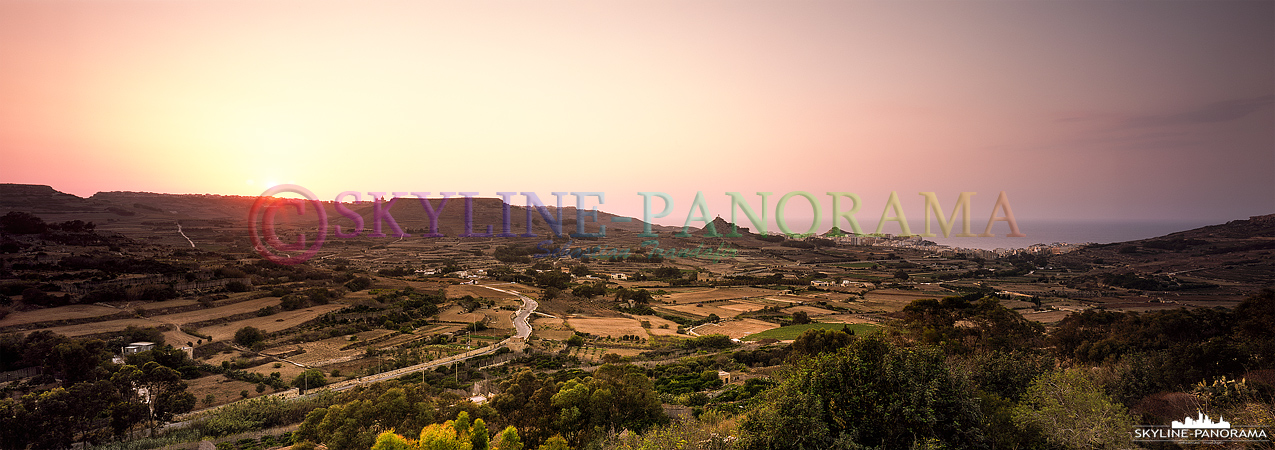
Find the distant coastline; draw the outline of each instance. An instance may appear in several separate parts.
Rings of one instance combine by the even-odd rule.
[[[1139,221],[1035,221],[1020,219],[1018,223],[1021,231],[1028,236],[1020,238],[1004,237],[1006,231],[1003,223],[993,230],[997,236],[992,238],[980,237],[963,238],[951,237],[934,237],[925,239],[945,246],[990,250],[998,248],[1023,248],[1037,244],[1068,243],[1108,243],[1130,241],[1151,238],[1210,225],[1225,223],[1227,221],[1175,221],[1171,222]],[[911,225],[914,231],[924,229],[924,224],[918,223]]]

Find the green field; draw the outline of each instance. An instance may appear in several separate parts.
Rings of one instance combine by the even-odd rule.
[[[837,323],[810,323],[812,324],[793,325],[772,329],[746,336],[742,340],[749,341],[765,339],[791,340],[795,339],[807,330],[818,328],[836,330],[840,330],[847,324]],[[849,324],[848,327],[857,335],[862,335],[871,333],[880,329],[879,326],[871,324]]]

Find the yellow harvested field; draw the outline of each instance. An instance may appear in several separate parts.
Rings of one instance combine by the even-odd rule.
[[[0,327],[56,320],[77,319],[110,315],[126,311],[121,309],[91,304],[89,305],[72,305],[26,311],[13,312],[3,319],[0,319]]]
[[[216,341],[222,341],[232,339],[235,332],[244,327],[251,326],[270,333],[297,326],[303,323],[318,317],[323,314],[343,308],[343,304],[315,305],[308,308],[291,311],[284,311],[268,316],[251,318],[234,322],[201,328],[199,332],[210,336]]]
[[[348,350],[340,350],[342,348],[359,341],[365,341],[375,339],[393,333],[393,331],[381,329],[377,329],[354,334],[358,337],[358,341],[350,341],[348,336],[341,336],[288,346],[278,350],[283,350],[299,346],[306,352],[286,359],[308,365],[318,365],[336,359],[358,356],[366,351],[366,346],[355,347]],[[270,349],[269,352],[275,352],[277,349]]]
[[[871,311],[882,311],[891,312],[900,310],[905,306],[917,299],[940,299],[951,293],[901,290],[891,289],[883,289],[869,292],[864,296],[864,300],[855,303],[861,308],[866,308]]]
[[[567,323],[573,328],[578,331],[598,336],[602,336],[619,337],[627,335],[639,336],[644,338],[649,335],[640,325],[639,321],[634,319],[619,317],[621,318],[571,318],[567,319]]]
[[[476,311],[485,315],[487,319],[486,323],[490,328],[510,329],[514,328],[512,321],[512,317],[515,311],[511,311],[499,309],[481,309]]]
[[[280,368],[274,368],[274,362],[272,362],[245,369],[246,371],[256,373],[267,376],[274,372],[278,372],[281,374],[280,378],[285,381],[290,381],[294,379],[304,371],[304,368],[288,363],[280,363]]]
[[[651,327],[647,329],[648,334],[665,336],[670,335],[675,335],[679,325],[675,322],[652,315],[634,316],[640,321],[650,321]]]
[[[228,379],[222,375],[212,375],[186,381],[187,391],[194,395],[197,401],[196,409],[205,408],[204,400],[207,395],[211,394],[215,396],[214,406],[228,403],[242,399],[240,392],[247,390],[250,398],[273,393],[272,389],[268,388],[261,394],[256,393],[256,384],[242,381]]]
[[[465,313],[461,307],[457,306],[452,306],[439,314],[439,320],[446,322],[455,322],[472,323],[482,320],[484,316],[479,310],[475,310],[475,312]]]
[[[794,306],[781,310],[784,312],[791,314],[802,310],[811,316],[822,316],[834,314],[836,312],[812,306]]]
[[[677,292],[660,298],[661,300],[677,304],[696,303],[711,301],[738,299],[766,296],[778,292],[774,290],[748,287],[719,287],[717,288],[699,288]]]
[[[495,299],[516,299],[517,296],[479,285],[451,285],[446,288],[446,293],[448,298],[453,298],[462,297],[468,295],[475,297]],[[491,286],[500,290],[522,292],[521,286],[505,284]]]
[[[54,327],[44,329],[60,335],[72,337],[90,335],[123,331],[127,326],[148,327],[154,327],[163,325],[151,319],[131,318],[77,325]]]
[[[743,301],[729,301],[731,302],[708,304],[703,303],[689,304],[681,304],[673,306],[662,306],[661,308],[702,317],[706,317],[711,314],[715,314],[721,318],[731,318],[745,312],[760,310],[766,306],[758,303]]]
[[[179,313],[151,317],[155,320],[179,325],[235,315],[254,312],[266,307],[280,305],[280,297],[266,297],[260,299],[250,300],[212,308],[195,310]]]
[[[719,334],[723,334],[736,339],[740,338],[763,331],[779,327],[780,325],[755,319],[742,319],[723,322],[719,324],[706,324],[695,328],[695,332],[700,335]]]
[[[799,304],[812,301],[811,298],[793,295],[773,295],[765,297],[766,300],[783,303],[794,304]]]

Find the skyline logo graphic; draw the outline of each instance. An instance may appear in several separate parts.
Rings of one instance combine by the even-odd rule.
[[[1232,427],[1229,422],[1225,421],[1223,417],[1219,416],[1218,422],[1213,422],[1209,416],[1200,411],[1196,418],[1185,417],[1183,421],[1171,421],[1171,428],[1178,429],[1228,429]]]
[[[1216,444],[1235,443],[1254,444],[1271,442],[1265,427],[1241,425],[1234,427],[1220,415],[1216,421],[1201,411],[1197,411],[1197,416],[1193,418],[1189,416],[1180,421],[1172,421],[1169,426],[1137,426],[1132,431],[1133,442],[1174,442],[1180,444]]]

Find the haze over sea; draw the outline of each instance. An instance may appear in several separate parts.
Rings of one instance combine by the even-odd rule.
[[[983,237],[934,237],[925,239],[939,244],[954,247],[985,249],[989,250],[999,248],[1022,248],[1037,244],[1068,243],[1111,243],[1152,238],[1176,232],[1190,230],[1204,226],[1224,223],[1227,221],[1180,221],[1166,222],[1132,221],[1119,222],[1113,221],[1040,221],[1018,220],[1019,229],[1026,237],[1012,238],[1003,236],[1008,233],[1008,226],[1003,222],[999,222],[992,228],[996,236],[991,238]],[[925,224],[918,222],[910,225],[914,233],[923,232]],[[932,229],[936,234],[940,233],[937,224],[931,224]],[[973,225],[974,233],[981,233],[983,228]],[[953,228],[953,235],[959,230]]]

